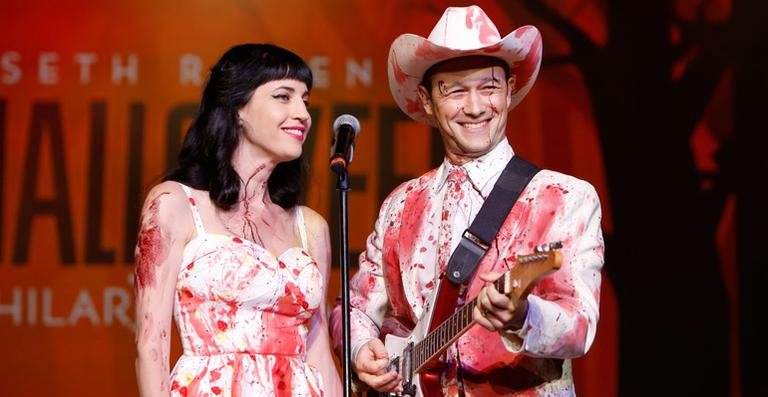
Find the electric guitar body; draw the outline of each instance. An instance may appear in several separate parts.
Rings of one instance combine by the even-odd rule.
[[[401,374],[403,391],[399,396],[422,397],[442,397],[441,377],[445,364],[440,358],[443,352],[474,324],[472,313],[476,303],[474,299],[456,309],[456,303],[459,296],[459,287],[441,277],[439,285],[425,306],[422,316],[408,336],[400,337],[390,334],[385,336],[385,346],[390,355],[390,368]],[[517,256],[515,266],[494,283],[497,290],[505,294],[515,294],[521,299],[525,299],[539,279],[560,268],[562,256],[558,250],[563,246],[560,242],[539,245],[533,254]],[[399,395],[392,393],[369,391],[368,396],[394,397]],[[436,301],[439,296],[441,301]]]

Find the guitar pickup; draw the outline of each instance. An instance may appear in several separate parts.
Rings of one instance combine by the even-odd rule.
[[[409,342],[401,355],[403,360],[401,364],[403,379],[402,383],[403,389],[402,395],[407,396],[415,396],[416,391],[416,387],[413,383],[414,369],[413,348],[415,343]]]

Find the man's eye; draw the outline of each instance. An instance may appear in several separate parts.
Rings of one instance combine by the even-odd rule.
[[[452,90],[447,90],[444,94],[445,96],[454,97],[462,95],[465,91],[466,90],[460,89],[450,89]]]

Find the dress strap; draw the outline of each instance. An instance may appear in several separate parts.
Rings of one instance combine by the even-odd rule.
[[[306,227],[303,215],[303,211],[302,211],[300,206],[296,205],[295,208],[297,224],[301,239],[302,247],[306,252],[308,249],[308,245]]]
[[[194,222],[196,230],[198,235],[205,235],[206,233],[198,210],[194,198],[192,197],[192,193],[191,189],[187,186],[183,184],[179,183],[188,198],[188,200],[193,217]]]

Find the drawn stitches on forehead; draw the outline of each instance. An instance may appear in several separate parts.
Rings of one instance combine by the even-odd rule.
[[[439,93],[443,96],[447,96],[450,91],[455,88],[463,88],[475,86],[480,87],[488,82],[501,83],[504,79],[497,75],[497,69],[493,67],[488,67],[489,72],[486,74],[479,75],[479,73],[473,73],[472,75],[452,81],[449,79],[448,81],[441,79],[437,81],[436,87]]]

